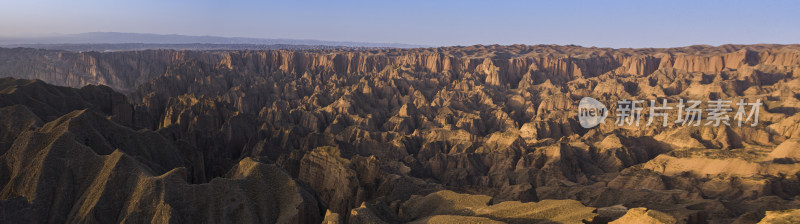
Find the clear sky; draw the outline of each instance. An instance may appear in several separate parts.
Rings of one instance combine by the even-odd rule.
[[[123,32],[269,38],[313,39],[321,40],[421,44],[435,46],[446,45],[501,44],[572,44],[603,47],[669,47],[702,44],[718,45],[729,43],[737,44],[776,43],[787,44],[800,42],[800,1],[667,1],[557,1],[378,1],[236,1],[168,0],[0,0],[0,36],[24,36],[59,33],[64,34],[91,32]]]

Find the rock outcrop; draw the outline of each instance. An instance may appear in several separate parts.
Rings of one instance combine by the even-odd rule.
[[[450,191],[440,191],[424,196],[418,196],[412,198],[401,205],[399,215],[405,220],[412,223],[450,223],[456,220],[468,223],[547,223],[551,222],[562,223],[580,223],[584,221],[591,221],[597,215],[594,208],[584,206],[579,202],[571,200],[545,200],[538,202],[531,202],[525,203],[508,201],[492,205],[488,204],[492,197],[481,195],[460,194]]]
[[[797,208],[800,188],[797,142],[800,132],[800,48],[796,45],[749,45],[697,46],[663,49],[612,49],[546,45],[478,46],[419,49],[344,49],[229,51],[189,51],[73,52],[19,48],[0,50],[0,76],[42,80],[0,78],[0,148],[4,164],[0,169],[2,215],[11,214],[23,221],[52,222],[107,222],[159,220],[177,222],[216,218],[215,222],[320,222],[358,223],[363,222],[478,222],[575,221],[591,218],[600,223],[631,215],[625,219],[639,220],[661,211],[680,223],[759,221],[767,212]],[[618,114],[611,112],[605,122],[586,130],[578,121],[577,102],[584,97],[593,97],[614,111],[618,101],[639,99],[648,110],[651,100],[667,100],[672,108],[680,101],[724,99],[732,102],[730,126],[686,125],[677,121],[677,110],[666,112],[667,122],[658,117],[648,126],[651,111],[643,109],[639,125],[617,125]],[[762,103],[757,124],[733,120],[739,100]],[[538,209],[549,206],[566,209],[560,216]],[[62,202],[52,200],[55,194],[64,194]],[[446,210],[449,205],[471,208]],[[511,208],[520,213],[503,213]]]
[[[672,224],[677,223],[676,219],[665,213],[653,210],[649,210],[645,208],[634,208],[629,210],[628,210],[626,214],[619,219],[610,222],[610,224],[640,223],[661,224]]]
[[[203,184],[190,184],[184,160],[179,151],[167,141],[153,132],[137,132],[118,125],[91,111],[84,110],[69,113],[34,130],[25,130],[18,135],[10,149],[0,157],[0,171],[2,183],[0,212],[9,222],[32,223],[57,222],[62,223],[157,222],[163,223],[202,222],[295,223],[314,223],[320,220],[316,200],[278,167],[257,162],[247,158],[242,160],[225,175]]]

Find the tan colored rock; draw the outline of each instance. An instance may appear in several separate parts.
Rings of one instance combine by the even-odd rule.
[[[417,196],[403,203],[400,209],[400,217],[422,223],[437,223],[448,217],[452,217],[457,220],[463,220],[467,222],[489,221],[481,218],[465,218],[469,217],[483,217],[502,223],[518,223],[547,221],[563,223],[579,223],[583,220],[590,220],[597,215],[594,208],[584,206],[579,202],[571,200],[544,200],[537,202],[522,203],[517,201],[507,201],[492,205],[487,205],[492,197],[481,195],[460,194],[446,190],[423,196]]]
[[[761,224],[771,224],[796,223],[800,222],[800,209],[789,209],[791,210],[777,211],[767,211],[765,216],[762,220],[757,223]]]
[[[322,224],[338,224],[342,223],[340,215],[331,211],[332,210],[327,210],[322,222]]]
[[[654,210],[649,210],[646,208],[632,208],[622,217],[609,223],[618,224],[634,223],[637,224],[674,224],[678,221],[673,217],[665,213]]]
[[[359,192],[364,190],[359,186],[358,177],[350,161],[341,157],[339,149],[332,147],[321,147],[315,149],[311,152],[306,154],[300,162],[300,167],[298,179],[307,183],[319,194],[320,199],[327,203],[331,211],[340,214],[346,214],[364,199],[358,197]]]
[[[193,217],[181,216],[204,204],[201,211],[224,211],[242,204],[242,214],[222,216],[240,221],[268,213],[252,210],[245,198],[258,195],[241,194],[238,182],[247,181],[246,189],[277,186],[257,183],[259,178],[230,179],[229,172],[272,173],[272,168],[251,168],[247,159],[259,164],[274,163],[288,175],[301,180],[302,212],[319,222],[320,209],[330,209],[345,222],[372,216],[386,222],[455,219],[512,222],[511,216],[527,222],[536,214],[551,219],[575,220],[536,210],[547,202],[527,203],[541,199],[571,199],[592,207],[626,206],[658,208],[685,222],[725,222],[766,211],[791,208],[798,193],[797,164],[785,144],[798,133],[800,49],[797,45],[763,45],[694,46],[662,49],[614,49],[548,45],[500,45],[403,49],[357,49],[189,51],[156,50],[125,52],[76,52],[27,49],[0,49],[0,75],[43,80],[49,82],[11,79],[0,80],[0,107],[26,107],[43,122],[34,126],[14,108],[0,127],[0,142],[30,141],[11,145],[35,145],[46,141],[23,134],[63,129],[80,145],[113,159],[102,162],[112,174],[148,173],[138,180],[150,181],[142,189],[159,188],[158,181],[144,177],[169,174],[167,180],[199,186],[188,192],[208,192],[215,197],[201,202],[151,204],[138,202],[130,205],[125,220],[191,222]],[[621,127],[611,123],[616,116],[613,112],[605,124],[586,130],[577,122],[576,102],[583,97],[594,97],[613,109],[615,101],[630,99],[709,100],[760,99],[763,103],[758,126],[730,127],[683,127],[679,124]],[[41,168],[22,154],[5,154],[14,165],[0,166],[0,186],[6,196],[36,192],[85,192],[78,189],[48,191],[50,183],[59,180],[84,183],[81,175],[61,173],[93,173],[79,165],[87,160],[48,153]],[[490,196],[489,205],[480,205],[482,217],[471,214],[440,214],[403,220],[396,217],[403,205],[418,200],[410,195],[427,195],[445,189]],[[112,186],[90,194],[96,201],[80,201],[80,220],[118,208],[111,202],[127,200],[125,185],[85,183],[94,187]],[[1,217],[20,217],[12,222],[26,223],[42,214],[72,214],[34,211],[26,197],[0,200]],[[67,211],[78,199],[48,193],[39,198],[67,198],[53,205],[56,211]],[[522,215],[497,212],[504,206],[537,212]],[[163,193],[165,197],[179,201],[187,195],[173,196],[189,187]],[[135,213],[155,209],[159,216]],[[316,148],[335,147],[338,154]],[[571,202],[562,207],[585,209]],[[79,89],[59,87],[50,84],[83,87]],[[110,175],[109,181],[129,180]],[[120,222],[100,215],[103,222]],[[21,178],[35,173],[40,179]],[[61,125],[44,125],[50,121],[60,121]],[[315,197],[324,202],[307,204]],[[159,194],[160,190],[136,192]],[[228,193],[237,203],[226,201]],[[6,144],[9,152],[18,150]]]
[[[357,223],[364,223],[383,224],[388,223],[382,219],[363,203],[360,207],[355,208],[351,210],[348,223],[356,224]]]
[[[224,177],[216,178],[205,184],[191,184],[187,182],[187,169],[172,162],[183,162],[170,144],[146,132],[137,132],[120,126],[90,111],[76,111],[45,124],[42,128],[26,131],[19,135],[10,150],[0,157],[0,173],[7,174],[0,197],[0,215],[14,218],[13,222],[36,223],[49,221],[82,223],[93,222],[202,222],[212,220],[216,222],[285,223],[318,223],[320,219],[316,201],[305,192],[294,180],[278,167],[257,162],[247,158],[238,161]],[[26,202],[15,207],[6,207],[6,199],[23,198]],[[102,148],[108,145],[120,147],[109,152]],[[136,140],[136,144],[126,143],[125,138]],[[155,147],[161,151],[149,151]]]
[[[773,150],[769,153],[768,158],[773,159],[787,158],[796,161],[800,161],[800,138],[792,138],[794,139],[789,139],[785,141],[779,145]]]
[[[505,222],[498,221],[483,217],[466,216],[450,215],[436,215],[409,222],[411,224],[439,224],[454,223],[477,224],[504,224]]]

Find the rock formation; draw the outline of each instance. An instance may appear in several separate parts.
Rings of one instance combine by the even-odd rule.
[[[460,222],[489,223],[567,222],[661,222],[665,223],[754,222],[779,215],[774,212],[800,208],[800,159],[798,140],[800,133],[800,45],[749,45],[697,46],[663,49],[611,49],[570,46],[479,45],[420,49],[351,49],[187,51],[159,50],[112,52],[73,52],[24,48],[0,49],[0,77],[0,91],[0,215],[16,222],[247,222],[270,223],[415,223]],[[656,119],[653,125],[646,125],[650,110],[642,110],[641,125],[618,126],[616,112],[596,127],[587,130],[578,122],[577,103],[582,97],[594,97],[613,110],[620,100],[665,100],[675,107],[680,100],[730,100],[734,105],[741,100],[762,102],[758,124],[710,126],[690,126]],[[676,110],[665,113],[671,122],[678,116]]]

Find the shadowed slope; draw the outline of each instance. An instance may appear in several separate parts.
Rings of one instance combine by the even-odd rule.
[[[9,151],[0,157],[0,186],[3,186],[0,196],[3,217],[13,217],[21,222],[67,222],[71,223],[156,222],[185,223],[209,222],[288,223],[317,221],[320,213],[314,199],[296,185],[290,177],[274,165],[266,165],[247,159],[241,160],[225,177],[213,179],[210,183],[197,185],[186,183],[187,173],[185,168],[180,168],[182,160],[177,151],[151,132],[133,132],[89,111],[76,111],[46,124],[41,129],[22,132]],[[142,143],[132,147],[131,142]],[[114,149],[108,145],[120,146]],[[97,136],[100,132],[106,136]]]

